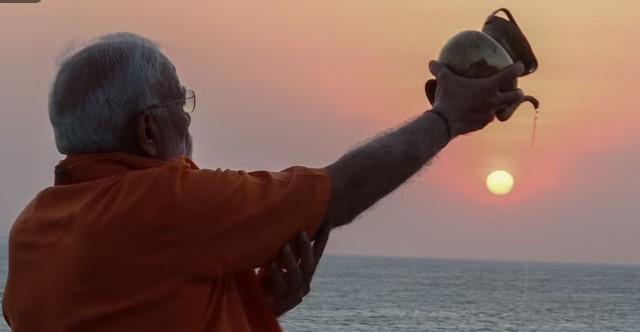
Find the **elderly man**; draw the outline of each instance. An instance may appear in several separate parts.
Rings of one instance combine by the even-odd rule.
[[[280,172],[199,169],[191,160],[192,144],[189,127],[195,104],[195,93],[181,85],[173,65],[153,42],[133,34],[122,33],[104,36],[67,58],[60,66],[50,94],[49,113],[58,150],[67,157],[55,168],[55,184],[39,193],[17,218],[10,233],[9,275],[3,301],[4,315],[14,332],[61,331],[280,331],[276,316],[296,305],[306,293],[316,264],[324,248],[329,229],[345,225],[416,173],[454,137],[483,128],[495,118],[495,111],[524,100],[522,90],[499,91],[524,71],[519,63],[488,79],[465,79],[452,74],[444,65],[432,61],[429,68],[439,82],[434,107],[400,127],[376,138],[322,168],[292,167]]]

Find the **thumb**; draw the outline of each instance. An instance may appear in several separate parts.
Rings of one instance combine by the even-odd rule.
[[[444,73],[450,73],[450,71],[447,66],[443,63],[433,60],[429,62],[429,71],[437,78],[441,77]]]
[[[431,104],[434,105],[437,86],[437,81],[434,79],[430,79],[426,82],[425,87],[425,92],[428,99]]]

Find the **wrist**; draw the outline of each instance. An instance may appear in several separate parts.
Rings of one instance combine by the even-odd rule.
[[[440,145],[443,149],[453,138],[453,134],[450,121],[447,115],[439,110],[434,108],[425,112],[423,115],[428,119],[428,123],[430,123],[429,128],[430,131],[435,132],[441,143]]]
[[[447,141],[450,141],[453,137],[451,123],[447,116],[443,113],[437,109],[432,109],[431,112],[435,115],[441,120],[444,125],[447,135]]]
[[[449,126],[451,130],[451,138],[452,140],[464,132],[461,128],[460,123],[456,121],[456,116],[452,116],[452,114],[456,114],[449,108],[445,108],[438,106],[434,106],[430,111],[436,112],[444,116],[447,120]]]

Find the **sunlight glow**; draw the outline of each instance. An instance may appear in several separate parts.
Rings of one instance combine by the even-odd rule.
[[[500,196],[508,194],[512,189],[514,185],[514,180],[511,174],[506,171],[502,170],[497,170],[489,174],[486,180],[486,184],[489,191],[495,195],[499,195]]]

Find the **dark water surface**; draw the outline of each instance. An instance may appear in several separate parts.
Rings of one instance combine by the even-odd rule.
[[[581,265],[420,259],[329,256],[322,263],[317,273],[312,292],[304,303],[283,318],[283,326],[286,331],[564,331],[628,331],[640,332],[640,266]]]

